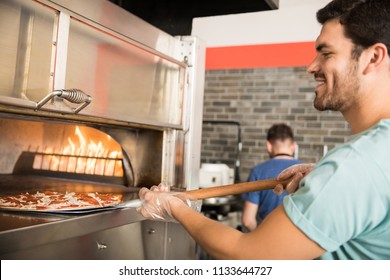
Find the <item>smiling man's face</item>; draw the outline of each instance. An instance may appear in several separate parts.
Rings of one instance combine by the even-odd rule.
[[[352,51],[354,46],[351,40],[345,37],[343,27],[338,20],[330,20],[324,24],[320,34],[316,41],[316,45],[317,55],[315,59],[309,66],[307,71],[313,74],[318,84],[315,89],[316,96],[314,102],[314,107],[321,111],[328,110],[344,112],[350,109],[357,104],[359,96],[359,67],[358,60],[352,57]]]

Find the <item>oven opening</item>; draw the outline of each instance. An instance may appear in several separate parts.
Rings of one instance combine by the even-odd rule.
[[[32,153],[34,158],[33,164],[32,168],[36,170],[48,170],[56,172],[76,173],[85,174],[120,177],[123,176],[122,161],[122,154],[120,146],[108,135],[95,140],[90,138],[87,132],[83,131],[79,126],[76,126],[74,134],[67,137],[67,144],[63,147],[29,147],[28,153]]]
[[[148,187],[158,184],[161,180],[163,161],[163,131],[137,127],[133,127],[114,124],[88,123],[79,121],[55,120],[44,118],[23,117],[17,118],[12,115],[0,114],[0,194],[13,194],[21,192],[41,190],[87,192],[114,192],[137,193],[141,187]]]
[[[63,130],[61,141],[52,141],[48,139],[41,144],[37,144],[29,143],[27,149],[22,151],[14,167],[13,174],[18,175],[36,175],[48,177],[71,179],[85,181],[92,181],[104,183],[127,185],[127,182],[124,169],[124,159],[121,147],[111,136],[93,128],[75,125],[70,129]]]

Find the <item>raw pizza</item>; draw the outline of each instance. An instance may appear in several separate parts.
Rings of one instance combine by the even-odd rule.
[[[69,210],[77,210],[106,207],[115,205],[121,202],[122,198],[122,194],[101,193],[93,192],[88,193],[74,192],[68,192],[64,193],[49,191],[42,192],[37,192],[33,194],[28,193],[28,192],[17,195],[0,196],[0,209],[24,210],[37,211]]]

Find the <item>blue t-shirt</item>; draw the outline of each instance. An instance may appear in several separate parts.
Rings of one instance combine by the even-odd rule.
[[[380,121],[380,122],[368,130],[357,135],[349,142],[331,150],[301,182],[300,189],[296,192],[285,197],[283,204],[286,212],[290,219],[301,231],[327,251],[320,259],[390,259],[390,123],[390,119]]]
[[[264,190],[266,191],[261,191],[246,193],[242,195],[243,199],[252,203],[259,205],[258,216],[258,221],[261,222],[269,213],[283,202],[283,198],[287,193],[285,192],[279,196],[274,194],[273,190]],[[302,163],[301,161],[294,159],[281,159],[275,158],[269,160],[254,167],[251,171],[249,176],[248,181],[253,181],[274,178],[278,176],[280,172],[292,165]]]

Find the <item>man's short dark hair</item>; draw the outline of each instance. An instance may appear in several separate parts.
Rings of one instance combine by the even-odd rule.
[[[384,43],[389,51],[390,49],[390,0],[333,0],[317,12],[317,19],[319,23],[323,24],[329,20],[338,19],[344,27],[346,37],[351,39],[355,46],[352,52],[352,58],[358,58],[363,50],[377,43]]]
[[[288,139],[294,140],[294,135],[292,129],[287,125],[283,123],[279,123],[281,124],[275,124],[270,127],[267,133],[267,141],[272,142],[270,143],[274,142],[278,140],[283,140],[281,141]]]

